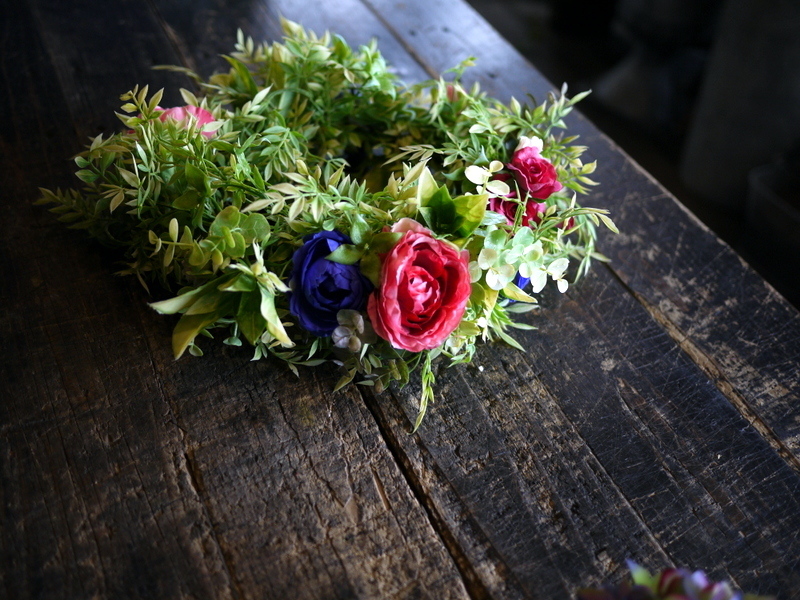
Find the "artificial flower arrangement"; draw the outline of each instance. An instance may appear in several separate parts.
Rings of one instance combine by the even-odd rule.
[[[634,562],[627,561],[631,574],[631,581],[616,585],[607,585],[600,588],[585,588],[578,591],[576,600],[775,600],[774,597],[758,596],[735,591],[727,582],[715,582],[710,580],[703,571],[692,571],[681,568],[669,568],[652,575],[648,570]]]
[[[124,253],[124,274],[135,274],[146,288],[154,280],[176,295],[150,305],[161,314],[181,314],[173,333],[173,354],[202,355],[196,339],[218,328],[226,329],[224,343],[239,347],[244,340],[255,347],[254,360],[268,355],[284,361],[292,371],[332,360],[344,370],[336,390],[354,379],[379,391],[393,381],[405,384],[414,368],[420,368],[422,388],[416,430],[433,395],[432,361],[443,354],[453,364],[471,360],[478,340],[501,340],[522,350],[507,328],[532,328],[511,318],[536,307],[536,296],[550,280],[566,292],[568,263],[574,259],[573,282],[586,273],[593,259],[604,259],[595,249],[596,225],[616,230],[605,210],[580,207],[575,195],[586,193],[596,164],[580,161],[585,148],[563,134],[564,118],[584,93],[568,99],[565,88],[540,104],[523,105],[513,98],[508,106],[460,83],[467,60],[441,78],[406,87],[391,73],[374,42],[355,51],[338,35],[317,36],[286,20],[284,42],[256,45],[240,33],[229,71],[204,80],[183,68],[202,90],[201,98],[181,89],[186,107],[160,108],[163,93],[137,87],[122,96],[122,131],[109,137],[98,136],[75,160],[83,188],[41,192],[62,220]]]

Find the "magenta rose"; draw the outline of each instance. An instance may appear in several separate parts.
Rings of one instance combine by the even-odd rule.
[[[162,111],[159,119],[163,122],[170,118],[180,123],[187,124],[191,115],[197,122],[197,128],[200,129],[206,124],[214,121],[214,117],[208,110],[191,105],[181,107],[175,107],[167,109],[157,109]],[[203,131],[202,134],[208,138],[212,138],[215,132],[207,131]]]
[[[521,222],[522,226],[527,226],[533,228],[541,222],[547,209],[547,204],[529,200],[525,206],[525,211],[522,217]],[[498,213],[506,217],[507,224],[511,225],[515,222],[516,212],[519,205],[515,202],[505,200],[500,197],[494,197],[489,199],[488,209]],[[558,228],[569,229],[573,227],[575,222],[574,217],[570,217],[558,224]]]
[[[493,197],[489,199],[487,208],[504,216],[509,226],[514,224],[519,204],[515,202],[504,199],[505,198],[516,198],[516,192],[512,191],[506,197]],[[525,210],[521,220],[522,226],[534,227],[541,222],[548,208],[546,203],[528,200],[525,205]],[[568,229],[574,226],[574,218],[571,217],[557,226],[560,228]],[[498,180],[507,181],[511,177],[507,174],[503,173],[499,173],[493,178]]]
[[[527,192],[530,197],[541,200],[562,189],[562,185],[557,179],[557,175],[554,167],[547,159],[541,156],[542,141],[537,138],[529,138],[523,137],[520,142],[507,168],[512,172],[520,189]]]
[[[469,253],[433,237],[430,231],[412,219],[401,219],[391,230],[405,234],[383,260],[380,287],[370,295],[367,311],[376,333],[397,348],[416,352],[437,348],[459,324],[464,313],[471,291],[470,277],[468,269]]]
[[[514,224],[519,204],[499,197],[491,197],[488,204],[488,209],[505,216],[507,222],[510,226]],[[533,200],[528,200],[525,205],[525,211],[520,222],[524,226],[533,227],[541,221],[547,209],[547,205]]]

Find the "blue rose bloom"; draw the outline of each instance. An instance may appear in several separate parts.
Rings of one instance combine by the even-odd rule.
[[[292,291],[289,296],[289,312],[296,317],[303,328],[319,337],[328,337],[338,325],[337,314],[340,310],[347,309],[360,311],[365,309],[368,296],[373,288],[371,282],[361,274],[358,265],[346,265],[327,260],[327,256],[342,244],[351,244],[351,238],[337,231],[323,231],[304,237],[304,244],[294,253],[291,285]]]

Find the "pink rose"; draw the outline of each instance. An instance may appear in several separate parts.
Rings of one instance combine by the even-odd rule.
[[[541,141],[536,138],[523,138],[512,157],[512,161],[507,166],[512,172],[521,190],[527,191],[532,198],[541,199],[546,199],[553,193],[561,190],[563,186],[557,179],[557,175],[554,167],[547,159],[541,156]]]
[[[522,217],[521,222],[522,226],[527,226],[533,228],[541,222],[547,209],[547,204],[529,200],[525,206],[525,211]],[[498,213],[506,217],[507,224],[511,225],[515,222],[516,212],[519,205],[515,202],[504,200],[499,197],[494,197],[489,200],[488,209]],[[569,229],[573,227],[575,222],[573,216],[558,224],[557,228]]]
[[[490,197],[487,209],[505,216],[508,225],[514,225],[519,204],[515,202],[503,199],[506,198],[516,198],[516,192],[512,191],[506,197]],[[522,226],[534,227],[541,222],[548,208],[546,203],[528,200],[525,205],[525,211],[520,222]],[[558,225],[558,228],[569,229],[574,226],[574,218],[571,217]],[[499,173],[493,178],[502,181],[506,181],[511,177],[507,174],[503,173]]]
[[[493,197],[489,199],[488,209],[498,213],[506,217],[506,221],[510,225],[514,224],[519,204],[499,197]],[[525,205],[525,210],[520,223],[524,226],[532,227],[541,222],[547,209],[547,205],[533,200],[528,200]],[[517,192],[513,192],[506,197],[515,197]]]
[[[198,129],[201,129],[206,124],[214,121],[214,117],[208,110],[191,105],[181,107],[175,107],[167,109],[157,109],[163,111],[159,118],[163,122],[170,118],[185,125],[191,116],[196,120]],[[214,132],[208,131],[203,131],[202,134],[210,139],[214,134]]]
[[[454,246],[433,237],[430,231],[412,219],[401,219],[391,230],[405,234],[383,260],[380,287],[370,295],[367,311],[376,333],[397,348],[418,352],[435,348],[441,344],[459,324],[464,313],[471,291],[470,278],[468,268],[469,254],[466,250],[459,252]]]

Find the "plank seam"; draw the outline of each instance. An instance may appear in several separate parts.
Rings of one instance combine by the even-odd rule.
[[[794,472],[800,475],[800,460],[786,445],[737,389],[713,357],[708,354],[692,341],[690,336],[640,293],[631,288],[609,265],[604,265],[612,275],[664,330],[693,363],[698,366],[720,392],[742,416],[778,454]]]
[[[383,14],[375,8],[369,0],[361,0],[366,7],[376,18],[391,34],[408,54],[417,62],[421,65],[424,70],[429,74],[431,78],[438,79],[441,74],[427,62],[423,58],[415,48],[407,42],[405,37],[401,35],[391,22],[384,18]]]
[[[396,437],[386,425],[375,403],[376,399],[365,390],[362,390],[360,395],[375,420],[382,438],[418,503],[423,507],[432,528],[439,537],[453,560],[462,578],[467,593],[475,600],[489,600],[491,596],[452,533],[447,527],[444,518],[438,513],[433,500],[427,495],[421,482],[416,475],[408,457],[403,453]],[[367,0],[362,0],[365,6],[390,33],[410,56],[434,79],[441,75],[416,51],[387,19]]]
[[[557,395],[539,375],[534,375],[534,380],[542,388],[538,390],[530,383],[526,383],[528,389],[557,410],[558,416],[567,423],[569,429],[581,442],[591,460],[586,462],[587,466],[595,475],[599,483],[612,487],[616,492],[617,496],[633,514],[637,517],[643,532],[654,548],[658,549],[664,557],[674,564],[673,558],[660,542],[641,512],[609,472],[588,439],[584,436],[573,418],[563,410],[562,406],[556,401]],[[500,368],[513,379],[519,379],[518,367],[502,358],[499,362]],[[540,469],[539,477],[546,480],[550,490],[556,490],[551,474],[545,469]],[[575,521],[565,506],[565,519],[569,520],[572,526],[576,526]],[[524,361],[521,362],[533,371],[533,365]],[[486,409],[487,418],[492,418],[490,410]],[[465,380],[465,384],[472,390],[469,382]],[[590,534],[586,537],[594,544]],[[629,411],[631,410],[627,403],[622,399]],[[560,501],[562,496],[557,495]],[[637,414],[636,418],[641,422]]]
[[[462,549],[455,536],[447,526],[445,518],[438,512],[434,499],[427,494],[421,481],[415,472],[410,460],[403,450],[396,436],[386,423],[386,419],[377,405],[377,399],[366,390],[361,390],[361,396],[377,425],[382,438],[416,500],[422,507],[433,530],[440,539],[454,562],[463,582],[468,595],[474,600],[490,600],[492,596],[484,584],[469,558]]]

